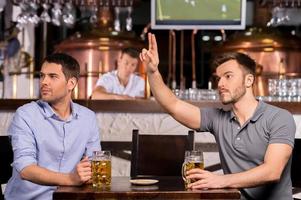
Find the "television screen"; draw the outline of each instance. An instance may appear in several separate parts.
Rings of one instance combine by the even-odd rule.
[[[190,29],[214,30],[223,29],[234,29],[236,30],[245,28],[246,10],[246,0],[151,0],[151,21],[152,29],[177,29],[175,30]]]

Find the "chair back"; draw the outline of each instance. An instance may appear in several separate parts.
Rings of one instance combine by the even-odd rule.
[[[296,137],[294,147],[292,155],[291,175],[292,183],[293,187],[301,187],[301,152],[301,139],[297,139]]]
[[[0,136],[0,156],[1,160],[0,169],[0,184],[6,184],[12,175],[12,169],[11,164],[13,161],[13,153],[11,144],[9,136]],[[3,193],[1,188],[1,194],[0,199],[3,199]]]
[[[139,130],[133,130],[132,137],[131,169],[131,177],[137,177],[160,176],[181,176],[181,170],[184,159],[185,151],[188,150],[193,150],[194,144],[194,131],[189,131],[188,135],[153,135],[139,134]]]

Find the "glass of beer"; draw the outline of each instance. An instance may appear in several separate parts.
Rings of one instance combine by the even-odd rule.
[[[182,177],[184,181],[186,189],[187,187],[187,185],[196,181],[197,180],[191,179],[187,179],[186,176],[186,172],[194,168],[197,168],[204,169],[204,164],[203,155],[201,151],[186,151],[185,153],[185,157],[184,162],[182,166]]]
[[[111,155],[110,151],[95,151],[93,152],[92,163],[92,183],[93,187],[100,188],[106,187],[110,186],[111,182]]]

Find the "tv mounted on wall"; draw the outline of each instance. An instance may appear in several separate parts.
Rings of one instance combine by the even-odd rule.
[[[164,29],[187,30],[199,29],[204,30],[210,30],[229,29],[236,30],[245,29],[246,13],[246,0],[151,0],[151,23],[152,29]]]

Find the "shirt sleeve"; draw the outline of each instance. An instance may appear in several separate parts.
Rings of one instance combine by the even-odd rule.
[[[93,154],[93,151],[101,150],[100,139],[100,133],[97,121],[96,116],[94,113],[93,116],[91,120],[90,133],[90,137],[89,139],[86,147],[86,151],[85,155],[89,157],[89,159],[91,159]]]
[[[99,86],[101,86],[105,88],[106,90],[106,92],[112,93],[113,89],[113,83],[114,85],[112,78],[110,78],[109,74],[105,74],[103,75],[97,80],[96,87]]]
[[[284,143],[289,145],[293,147],[294,145],[295,136],[296,130],[296,125],[293,116],[287,111],[282,109],[274,115],[273,116],[268,123],[270,128],[270,137],[269,144],[274,143]]]
[[[25,167],[30,165],[33,164],[37,164],[37,150],[35,141],[33,133],[29,125],[29,122],[25,120],[26,113],[19,109],[18,109],[15,114],[11,123],[8,130],[8,133],[11,137],[11,141],[14,154],[13,168],[14,166],[18,172],[21,172]]]
[[[200,111],[201,116],[201,120],[200,129],[197,131],[204,132],[209,132],[213,133],[214,125],[214,119],[217,119],[219,116],[219,109],[211,108],[201,108]]]

